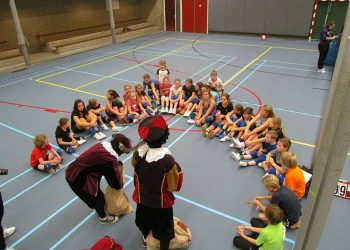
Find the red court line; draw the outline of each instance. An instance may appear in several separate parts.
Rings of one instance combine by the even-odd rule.
[[[4,101],[0,101],[0,104],[15,105],[13,106],[22,107],[31,108],[35,109],[39,109],[45,112],[53,113],[57,113],[59,112],[64,113],[68,113],[68,114],[72,113],[67,111],[55,109],[42,107],[29,105],[17,103]]]

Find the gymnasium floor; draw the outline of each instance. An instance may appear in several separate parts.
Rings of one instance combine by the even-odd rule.
[[[82,99],[86,102],[91,98],[97,98],[103,105],[107,89],[115,89],[122,94],[124,83],[142,83],[142,75],[147,72],[155,75],[159,59],[165,59],[171,74],[171,79],[179,78],[183,81],[190,76],[195,82],[206,81],[211,70],[216,69],[220,78],[225,82],[225,91],[229,93],[234,102],[253,107],[255,112],[259,110],[262,103],[273,105],[276,114],[281,117],[287,134],[293,141],[292,150],[297,154],[300,164],[309,166],[312,156],[330,84],[331,74],[316,74],[314,65],[318,55],[316,44],[301,40],[270,38],[264,42],[253,36],[237,36],[221,34],[205,35],[163,32],[121,44],[113,45],[34,66],[28,70],[0,75],[0,131],[1,135],[0,156],[0,167],[9,169],[9,176],[1,176],[0,185],[5,207],[5,214],[2,226],[17,226],[17,233],[7,240],[7,244],[18,249],[86,249],[104,235],[112,236],[127,249],[141,249],[141,235],[134,223],[134,213],[121,218],[115,225],[101,225],[97,219],[97,215],[75,196],[66,183],[63,170],[52,176],[33,170],[29,167],[29,156],[33,147],[32,137],[41,132],[48,134],[51,143],[55,144],[54,130],[60,117],[69,117],[75,99]],[[182,167],[184,174],[183,188],[176,196],[175,215],[183,220],[192,230],[193,238],[191,249],[217,249],[224,250],[233,249],[232,242],[235,227],[239,224],[249,222],[250,218],[256,215],[256,210],[246,207],[245,202],[260,194],[266,194],[266,190],[261,184],[262,170],[255,167],[240,169],[231,158],[228,143],[221,143],[215,138],[211,140],[204,138],[196,127],[187,125],[185,117],[164,115],[172,131],[167,145]],[[345,249],[350,242],[347,236],[349,220],[347,214],[347,200],[335,198],[318,249]],[[129,197],[133,190],[132,169],[129,155],[122,157],[126,167],[125,189]],[[68,166],[79,154],[95,143],[95,139],[90,139],[73,155],[65,155],[64,165]],[[134,144],[138,142],[136,126],[124,127],[123,133],[132,138]],[[297,231],[288,231],[285,240],[285,249],[292,249]],[[350,179],[349,159],[341,178]],[[113,132],[107,131],[108,141]]]

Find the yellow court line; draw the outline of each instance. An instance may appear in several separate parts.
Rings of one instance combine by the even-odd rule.
[[[300,141],[291,140],[292,143],[298,144],[309,147],[315,148],[316,146],[312,144],[305,143]],[[350,156],[350,152],[349,153],[348,151],[347,156]]]
[[[68,69],[55,73],[42,77],[36,80],[41,80],[54,76],[62,74],[69,71],[77,69],[93,64],[109,59],[115,57],[132,52],[149,46],[154,45],[168,40],[171,38],[166,38],[168,39],[165,39],[152,43],[139,47],[138,47],[135,49],[128,50],[120,53],[105,57],[99,59],[88,63],[82,64],[78,66]]]
[[[222,84],[224,85],[222,86],[225,86],[233,80],[238,76],[244,71],[248,68],[258,60],[262,57],[269,51],[273,48],[271,47],[270,47],[267,49],[245,66],[234,75]]]
[[[137,64],[125,69],[115,73],[105,76],[102,77],[98,79],[85,84],[80,86],[76,88],[78,90],[84,87],[86,87],[101,81],[107,78],[113,77],[133,69],[150,62],[161,58],[171,54],[187,48],[191,46],[192,44],[192,43],[187,45],[172,51],[161,55],[148,60],[141,63]]]
[[[72,88],[65,86],[57,84],[50,82],[45,81],[37,79],[38,80],[34,80],[37,82],[48,85],[57,87],[73,91],[85,94],[94,96],[99,97],[105,98],[105,96],[97,94],[94,93],[81,90],[78,90],[74,88]]]
[[[205,43],[223,44],[237,45],[242,46],[248,46],[255,47],[268,48],[270,47],[278,49],[296,50],[305,51],[312,51],[312,52],[317,51],[319,50],[307,49],[297,48],[289,47],[277,46],[259,45],[243,43],[227,42],[214,41],[202,40],[196,40],[196,43],[200,42]],[[172,38],[169,39],[172,40],[178,40],[191,41],[190,39]]]

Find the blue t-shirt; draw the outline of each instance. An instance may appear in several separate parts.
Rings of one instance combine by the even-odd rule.
[[[272,144],[265,142],[263,143],[262,148],[264,149],[264,153],[266,154],[273,150],[275,150],[277,145],[277,141],[273,144]]]
[[[147,87],[149,91],[150,89],[151,91],[151,85],[154,84],[156,89],[159,90],[160,84],[160,82],[156,79],[150,79],[149,83],[147,83],[144,81],[143,80],[143,85]]]
[[[323,28],[320,33],[320,39],[319,44],[324,45],[330,45],[331,40],[326,40],[327,37],[332,37],[333,35],[332,31],[327,29],[328,28]]]

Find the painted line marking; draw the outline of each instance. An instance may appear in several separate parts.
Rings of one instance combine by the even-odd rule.
[[[82,64],[73,68],[74,69],[76,69],[90,65],[103,61],[107,60],[111,58],[116,57],[120,55],[126,54],[144,48],[157,44],[170,40],[169,39],[168,37],[167,39],[165,39],[155,42],[139,47],[135,49],[128,50],[120,53],[102,58],[88,63]],[[60,72],[59,72],[43,77],[37,80],[41,80],[64,73],[70,70],[65,70]]]
[[[223,85],[225,86],[233,80],[238,76],[244,71],[247,69],[258,60],[262,57],[273,48],[271,47],[270,47],[267,49],[259,55],[249,63],[240,70],[230,78],[226,81],[225,82]]]
[[[201,43],[205,43],[224,44],[233,45],[244,46],[257,47],[266,48],[270,48],[268,47],[279,49],[295,50],[300,51],[306,51],[315,52],[319,50],[311,49],[295,48],[289,47],[277,46],[261,45],[249,44],[243,43],[225,42],[214,41],[204,40],[196,40],[196,43],[201,42]],[[171,38],[169,39],[171,40],[190,41],[195,41],[190,39]]]
[[[161,58],[172,54],[187,48],[191,46],[193,44],[189,44],[185,46],[184,46],[172,51],[161,55],[145,61],[141,63],[134,65],[125,69],[112,74],[106,76],[96,80],[90,82],[80,86],[76,88],[78,90],[82,88],[86,87],[101,81],[109,77],[119,75],[126,72],[136,68],[140,66],[150,62]]]

